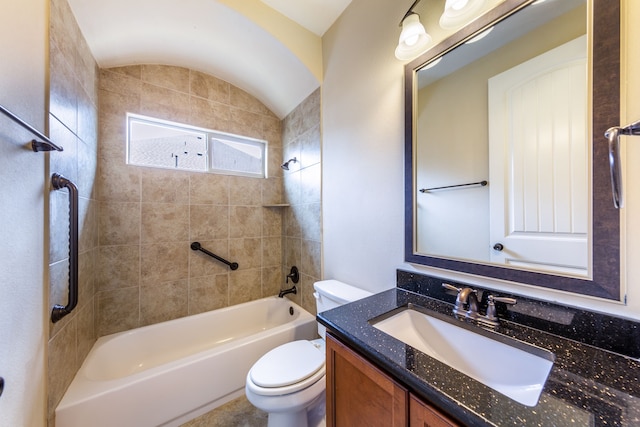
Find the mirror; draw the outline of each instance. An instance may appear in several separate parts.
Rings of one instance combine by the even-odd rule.
[[[619,1],[587,0],[506,0],[405,66],[405,197],[406,203],[405,260],[413,263],[620,301],[619,216],[610,199],[605,129],[619,121]],[[530,99],[539,100],[533,108]]]

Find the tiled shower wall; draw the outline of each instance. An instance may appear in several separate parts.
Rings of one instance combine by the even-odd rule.
[[[262,205],[283,203],[282,171],[279,166],[282,155],[282,122],[256,99],[226,82],[200,72],[179,67],[155,65],[140,65],[102,70],[100,75],[99,106],[99,127],[100,139],[98,184],[99,212],[98,231],[99,245],[96,304],[96,331],[98,336],[198,313],[276,294],[282,283],[282,208],[269,208]],[[126,112],[135,113],[268,141],[269,179],[262,179],[131,166],[125,163]],[[205,255],[190,249],[190,242],[199,241],[204,248],[239,264],[239,269],[235,271]]]
[[[73,377],[95,341],[94,320],[94,287],[98,254],[97,221],[98,204],[94,185],[97,166],[97,140],[98,68],[65,0],[52,0],[50,4],[50,69],[49,134],[52,140],[64,148],[62,152],[53,151],[49,153],[49,174],[58,173],[75,182],[79,192],[79,293],[78,306],[71,314],[54,324],[49,321],[48,369],[48,423],[53,426],[53,412]],[[55,304],[66,305],[69,279],[69,198],[67,189],[49,192],[49,236],[50,308]]]
[[[315,300],[313,296],[313,283],[321,278],[321,144],[320,89],[317,89],[284,119],[283,128],[284,160],[296,158],[299,162],[290,164],[290,171],[284,171],[284,182],[285,200],[290,206],[284,209],[283,215],[284,219],[283,236],[284,248],[283,268],[286,274],[294,264],[299,268],[301,276],[298,295],[288,295],[308,311],[316,315]]]
[[[143,65],[99,71],[66,0],[51,0],[50,45],[50,137],[65,150],[48,154],[50,173],[60,173],[78,185],[80,198],[80,295],[77,310],[56,324],[51,324],[48,354],[49,389],[48,394],[49,425],[54,427],[53,411],[98,336],[275,294],[285,286],[283,274],[296,264],[301,270],[300,293],[288,296],[315,314],[312,283],[320,278],[320,90],[314,92],[282,122],[253,97],[223,81],[195,71],[177,67]],[[269,179],[265,180],[209,174],[159,170],[125,165],[125,112],[131,112],[267,140],[269,144]],[[68,196],[65,190],[50,192],[50,304],[66,304],[68,283]],[[240,264],[240,269],[231,273],[225,266],[189,249],[189,243],[198,240],[207,248]],[[294,155],[299,160],[284,177],[279,165]],[[287,202],[291,207],[262,207]],[[283,157],[283,139],[287,150]]]

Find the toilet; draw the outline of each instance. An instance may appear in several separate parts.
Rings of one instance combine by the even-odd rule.
[[[287,343],[275,348],[264,355],[254,364],[247,375],[245,391],[248,400],[256,407],[268,413],[268,427],[318,427],[325,426],[325,340],[326,328],[318,323],[318,332],[321,338],[314,340],[300,340]],[[369,292],[335,280],[327,280],[314,283],[317,313],[373,295]]]

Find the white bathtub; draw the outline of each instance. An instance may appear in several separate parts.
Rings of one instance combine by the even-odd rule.
[[[284,298],[271,297],[263,299],[102,337],[98,339],[56,409],[56,427],[113,427],[176,426],[207,412],[243,394],[246,376],[250,368],[263,354],[281,344],[298,339],[312,339],[317,336],[315,318],[299,306]]]

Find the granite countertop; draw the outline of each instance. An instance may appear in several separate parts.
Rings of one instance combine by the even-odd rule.
[[[394,288],[361,300],[318,314],[318,321],[327,327],[331,333],[403,384],[411,391],[453,417],[466,426],[640,426],[640,364],[632,344],[632,355],[621,354],[615,344],[607,344],[606,336],[602,347],[594,346],[593,337],[586,336],[582,339],[574,334],[580,334],[579,328],[571,323],[577,312],[557,310],[544,316],[564,318],[567,331],[555,330],[551,326],[538,328],[511,320],[502,320],[496,332],[550,351],[555,355],[554,363],[537,405],[532,407],[521,404],[373,327],[368,320],[411,304],[452,317],[452,303],[399,288]],[[517,315],[510,316],[501,306],[498,314],[503,318],[518,319]],[[632,326],[634,336],[638,335],[633,322],[621,322],[626,330]]]

